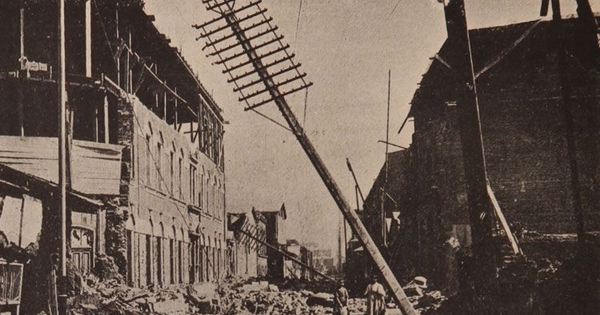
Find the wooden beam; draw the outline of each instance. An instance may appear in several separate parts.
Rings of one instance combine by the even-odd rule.
[[[68,154],[67,149],[66,120],[67,116],[66,105],[67,100],[66,81],[66,58],[65,13],[65,0],[58,0],[59,13],[58,34],[58,48],[59,80],[58,91],[59,135],[58,133],[59,145],[58,149],[59,155],[58,161],[59,167],[59,198],[60,221],[58,225],[60,229],[60,274],[61,278],[66,280],[67,274],[67,266],[68,248],[67,244],[68,230],[67,224],[68,220],[67,197],[67,166]],[[58,293],[59,314],[63,315],[67,315],[67,291],[66,282],[61,281]]]
[[[174,129],[178,130],[178,121],[179,123],[178,116],[178,100],[176,97],[174,100],[174,121],[173,123]],[[177,87],[174,88],[175,93],[177,93]]]
[[[92,30],[91,21],[92,19],[91,12],[92,14],[91,3],[92,0],[86,0],[85,3],[85,73],[86,77],[92,77]]]
[[[518,242],[511,230],[509,225],[502,211],[493,191],[489,183],[488,183],[487,187],[487,191],[491,202],[494,208],[496,216],[500,222],[511,245],[514,254],[524,254],[519,246]]]
[[[162,117],[165,122],[167,122],[167,114],[168,116],[167,107],[167,103],[168,101],[167,96],[167,92],[165,91],[163,91],[163,117]],[[164,83],[164,87],[166,87],[166,80]]]
[[[490,206],[487,190],[487,176],[476,83],[471,48],[470,36],[467,23],[464,0],[452,0],[444,6],[450,39],[459,52],[454,67],[458,75],[462,80],[457,85],[461,87],[458,92],[457,107],[459,119],[459,128],[467,193],[468,204],[467,204],[473,242],[474,268],[470,270],[473,281],[469,286],[474,290],[472,294],[483,297],[490,296],[497,286],[496,276],[496,254],[492,232],[493,222],[493,211]]]
[[[21,249],[22,247],[22,240],[23,228],[24,210],[25,200],[25,196],[23,195],[21,199],[20,215],[19,232],[18,245]]]
[[[17,91],[17,104],[18,118],[17,116],[18,122],[18,132],[21,137],[25,137],[24,122],[25,121],[24,114],[24,89],[25,81],[23,81],[18,84]]]
[[[266,86],[270,88],[270,95],[294,134],[337,205],[365,248],[365,251],[370,257],[387,284],[395,301],[405,315],[414,315],[416,312],[403,289],[357,214],[353,211],[342,192],[310,140],[284,97],[286,93],[282,93],[274,81],[270,78],[268,70],[265,66],[240,25],[233,14],[227,14],[222,16],[230,26],[238,41],[247,54],[254,68],[252,72],[257,74]]]
[[[94,119],[93,123],[94,133],[94,141],[97,142],[99,141],[99,111],[98,107],[99,107],[97,103],[95,103],[94,106],[94,113],[93,111]]]
[[[105,94],[104,99],[103,108],[104,114],[103,112],[104,124],[104,143],[109,143],[109,136],[110,132],[109,125],[109,108],[108,95]]]

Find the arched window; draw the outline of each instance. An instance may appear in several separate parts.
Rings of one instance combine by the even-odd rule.
[[[219,179],[217,179],[216,202],[216,206],[218,214],[218,218],[223,218],[223,209],[224,211],[223,202],[223,197],[221,180]]]
[[[191,204],[195,205],[197,204],[196,199],[197,194],[196,187],[197,168],[194,164],[190,163],[189,176],[189,199]]]
[[[220,218],[220,216],[219,211],[217,206],[218,202],[218,199],[216,194],[217,192],[217,180],[216,175],[213,175],[212,185],[211,190],[212,194],[212,198],[213,202],[212,203],[212,207],[214,212],[214,216],[218,218]]]
[[[165,284],[164,277],[164,226],[161,221],[159,224],[159,229],[158,233],[160,233],[156,238],[156,256],[155,254],[156,260],[156,275],[157,283],[161,288]]]
[[[151,124],[149,121],[147,131],[145,137],[145,156],[144,154],[145,160],[145,166],[144,164],[145,172],[145,181],[147,185],[151,186],[153,181],[152,180],[152,173],[153,175],[152,168],[153,170],[152,161],[152,152],[153,144],[152,146],[153,129]]]
[[[170,284],[178,283],[178,279],[177,272],[179,266],[178,265],[179,260],[177,260],[178,256],[176,255],[177,251],[177,246],[176,237],[177,235],[175,226],[173,224],[172,229],[172,237],[169,241],[169,258],[170,262],[169,267],[169,274]]]
[[[165,233],[164,235],[164,226],[162,222],[160,222],[159,225],[159,231],[157,231],[161,234],[158,236],[163,237],[164,237]]]
[[[210,196],[210,172],[207,172],[206,181],[206,185],[205,189],[206,193],[206,213],[208,214],[212,214],[213,209],[212,211]]]
[[[159,137],[156,149],[156,154],[154,157],[156,175],[157,183],[155,187],[161,191],[165,189],[164,176],[163,160],[164,148],[164,140],[162,132],[159,132]]]
[[[150,230],[150,234],[146,234],[144,244],[145,242],[145,252],[146,254],[144,258],[145,270],[145,285],[149,285],[153,283],[153,270],[155,263],[153,260],[154,248],[153,244],[154,240],[155,229],[154,224],[152,218],[149,219]]]
[[[172,143],[172,147],[170,152],[169,153],[169,169],[168,171],[169,173],[167,177],[169,180],[169,193],[171,196],[175,196],[175,185],[176,171],[175,166],[176,160],[175,162],[175,157],[177,150],[173,141]]]
[[[151,133],[147,134],[146,133],[145,144],[145,176],[145,180],[146,184],[151,186],[152,184],[152,144],[151,146],[152,141],[152,137]]]
[[[138,246],[137,238],[135,216],[131,214],[126,224],[127,250],[127,271],[128,281],[130,285],[136,285],[136,281],[138,273],[138,269],[137,265],[138,255],[136,255],[137,250]]]
[[[126,223],[126,229],[131,230],[135,230],[135,216],[132,212],[132,214],[130,214],[128,219]]]
[[[199,205],[206,213],[206,202],[204,192],[204,188],[205,184],[204,180],[205,176],[205,172],[204,165],[202,165],[200,171],[200,177],[198,191],[199,201]]]
[[[185,156],[183,150],[184,149],[180,149],[180,154],[178,158],[177,171],[177,175],[178,185],[177,183],[178,189],[177,187],[178,192],[178,196],[180,200],[183,199],[183,191],[182,187],[183,177],[183,163]]]
[[[177,271],[177,275],[178,283],[183,283],[184,281],[183,277],[183,273],[185,269],[188,264],[184,255],[184,244],[185,236],[183,228],[181,228],[179,241],[177,243],[177,260],[178,264]]]

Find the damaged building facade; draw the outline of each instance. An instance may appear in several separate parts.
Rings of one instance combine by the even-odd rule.
[[[589,25],[581,17],[550,21],[541,20],[469,31],[475,75],[488,182],[501,210],[517,236],[533,231],[542,235],[549,234],[580,235],[590,235],[600,230],[600,212],[598,208],[598,158],[599,140],[597,74],[598,60],[593,52],[599,47],[594,35],[590,38]],[[436,287],[457,292],[457,248],[467,255],[472,244],[471,225],[467,208],[467,184],[465,180],[457,102],[460,98],[458,73],[453,67],[461,51],[455,40],[464,29],[457,27],[456,17],[446,10],[448,38],[434,58],[412,99],[409,117],[414,119],[413,141],[409,149],[388,154],[389,170],[387,175],[385,164],[365,201],[365,224],[398,276],[407,281],[418,275],[426,275]],[[532,254],[538,249],[521,238],[524,254]],[[565,249],[564,245],[548,245],[546,251]],[[499,243],[507,242],[506,236],[498,237]],[[493,251],[502,252],[500,243]],[[554,252],[549,255],[569,255]]]
[[[244,238],[240,234],[238,231],[245,225],[255,227],[255,232],[260,228],[256,223],[253,216],[246,213],[236,213],[228,212],[227,216],[228,232],[227,238],[229,255],[228,256],[231,273],[232,274],[239,277],[257,277],[259,274],[259,260],[264,260],[264,257],[260,257],[259,254],[264,246],[259,246],[258,243],[252,243]],[[265,230],[261,230],[259,233],[263,234]]]
[[[106,254],[112,257],[130,285],[140,287],[216,281],[232,271],[227,262],[224,156],[223,144],[224,122],[221,110],[180,53],[153,24],[153,17],[145,14],[142,1],[107,1],[67,1],[66,10],[68,121],[68,168],[70,193],[78,202],[68,202],[71,238],[70,259],[80,271],[87,272],[93,269],[99,256]],[[0,47],[0,173],[3,177],[2,198],[13,185],[26,185],[31,182],[13,183],[29,176],[47,184],[49,192],[36,197],[44,210],[42,236],[58,229],[57,217],[46,214],[58,211],[57,195],[51,192],[57,181],[58,173],[57,151],[58,119],[57,51],[47,47],[56,47],[58,18],[55,1],[4,1],[0,6],[1,41],[5,44]],[[20,174],[5,179],[6,172]],[[44,255],[55,252],[50,247]],[[52,239],[58,247],[56,234]]]

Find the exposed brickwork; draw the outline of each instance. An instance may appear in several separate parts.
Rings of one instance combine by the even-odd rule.
[[[120,98],[117,102],[117,128],[117,140],[119,144],[124,146],[122,150],[121,169],[120,197],[113,202],[114,207],[106,211],[106,253],[114,258],[120,272],[126,279],[127,273],[127,239],[126,224],[129,214],[130,183],[132,176],[132,169],[131,165],[132,155],[132,148],[134,132],[134,119],[133,104],[127,100]]]
[[[128,218],[128,207],[117,207],[106,212],[106,253],[114,258],[116,264],[119,268],[120,273],[125,277],[127,274],[127,237],[125,224]]]
[[[519,46],[491,70],[478,78],[478,87],[483,138],[489,180],[505,214],[512,223],[518,222],[524,228],[549,233],[574,232],[575,225],[571,179],[567,151],[564,107],[560,92],[556,55],[544,49],[550,35],[545,27],[540,26],[530,36],[529,40]],[[443,226],[468,222],[465,215],[463,171],[455,109],[445,103],[455,100],[451,73],[435,62],[425,78],[413,104],[413,114],[415,118],[415,140],[413,146],[417,152],[419,181],[418,189],[423,198],[421,206],[431,205],[442,207],[441,218]],[[569,75],[580,79],[571,82],[576,88],[573,93],[576,147],[587,227],[593,230],[600,229],[600,215],[595,206],[598,197],[595,188],[597,173],[597,154],[598,144],[596,112],[600,102],[595,98],[584,98],[584,93],[589,93],[595,79],[589,76],[585,80],[573,70]],[[474,43],[485,41],[479,34],[493,37],[506,36],[500,27],[497,31],[489,30],[475,31]],[[440,205],[435,205],[436,198],[427,197],[427,193],[437,189],[440,196]],[[442,52],[450,49],[448,42]]]
[[[117,122],[118,120],[117,129],[118,127],[117,139],[119,144],[124,146],[122,153],[121,170],[121,177],[120,194],[123,196],[129,196],[129,191],[130,183],[132,176],[132,149],[135,127],[133,104],[127,100],[123,99],[118,99],[118,115]]]

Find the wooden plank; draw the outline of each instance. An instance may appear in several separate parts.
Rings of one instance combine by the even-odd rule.
[[[73,140],[73,163],[72,168],[74,183],[73,189],[80,192],[90,194],[119,194],[120,176],[121,146],[84,141]],[[18,170],[56,183],[58,179],[57,165],[57,138],[35,137],[25,137],[1,136],[0,141],[0,163],[8,165]]]
[[[488,195],[493,206],[496,215],[498,219],[499,219],[513,250],[514,254],[523,254],[523,253],[518,244],[518,242],[514,236],[501,209],[499,204],[491,187],[488,182],[487,189]]]

